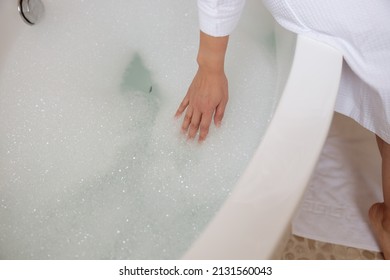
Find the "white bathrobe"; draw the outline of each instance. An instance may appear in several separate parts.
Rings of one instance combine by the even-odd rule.
[[[336,111],[352,118],[364,127],[376,134],[390,144],[390,0],[377,0],[373,1],[361,0],[332,0],[324,1],[302,0],[263,0],[265,5],[280,24],[291,31],[311,37],[326,43],[336,48],[342,52],[345,62],[343,68],[338,97],[335,108]],[[207,34],[214,36],[223,36],[228,35],[235,29],[246,0],[198,0],[200,29]]]

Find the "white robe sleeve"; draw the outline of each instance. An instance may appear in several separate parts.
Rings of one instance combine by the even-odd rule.
[[[198,0],[197,3],[198,3],[199,19],[200,30],[207,34],[211,36],[218,37],[229,35],[234,29],[238,23],[240,16],[245,4],[245,0]]]

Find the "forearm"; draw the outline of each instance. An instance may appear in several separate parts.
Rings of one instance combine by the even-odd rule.
[[[225,57],[228,44],[229,36],[215,37],[208,35],[200,30],[200,42],[197,60],[199,67],[202,71],[205,71],[210,74],[224,74],[224,69]]]

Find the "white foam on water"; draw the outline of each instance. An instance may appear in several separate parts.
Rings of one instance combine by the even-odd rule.
[[[230,99],[222,127],[218,130],[212,126],[208,140],[201,145],[188,141],[179,133],[180,123],[172,118],[196,70],[195,61],[198,43],[197,9],[195,1],[161,0],[157,1],[97,1],[79,0],[61,1],[47,0],[45,19],[39,24],[23,31],[4,64],[0,66],[0,259],[166,259],[179,258],[206,225],[224,201],[248,163],[266,128],[276,103],[275,91],[276,71],[272,35],[266,26],[252,26],[259,16],[256,9],[248,9],[238,30],[231,38],[227,61],[227,72],[230,84]],[[125,72],[134,55],[139,55],[151,76],[153,92],[149,93],[121,87]]]

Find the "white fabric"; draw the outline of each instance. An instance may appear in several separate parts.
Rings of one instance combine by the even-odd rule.
[[[374,135],[349,118],[336,113],[331,126],[329,134],[318,163],[306,192],[293,222],[293,233],[304,237],[331,243],[374,251],[380,251],[379,247],[371,230],[368,219],[368,209],[374,202],[383,201],[381,182],[381,160]]]
[[[229,35],[233,31],[237,24],[239,20],[242,11],[245,4],[245,0],[198,0],[199,21],[200,29],[205,33],[209,35],[217,37]]]
[[[335,47],[343,53],[345,61],[338,98],[335,110],[354,119],[363,126],[378,135],[390,144],[390,15],[390,1],[386,0],[365,1],[361,0],[336,0],[320,1],[304,0],[294,1],[282,0],[278,1],[266,0],[264,2],[278,22],[286,28],[295,32],[309,36]]]

